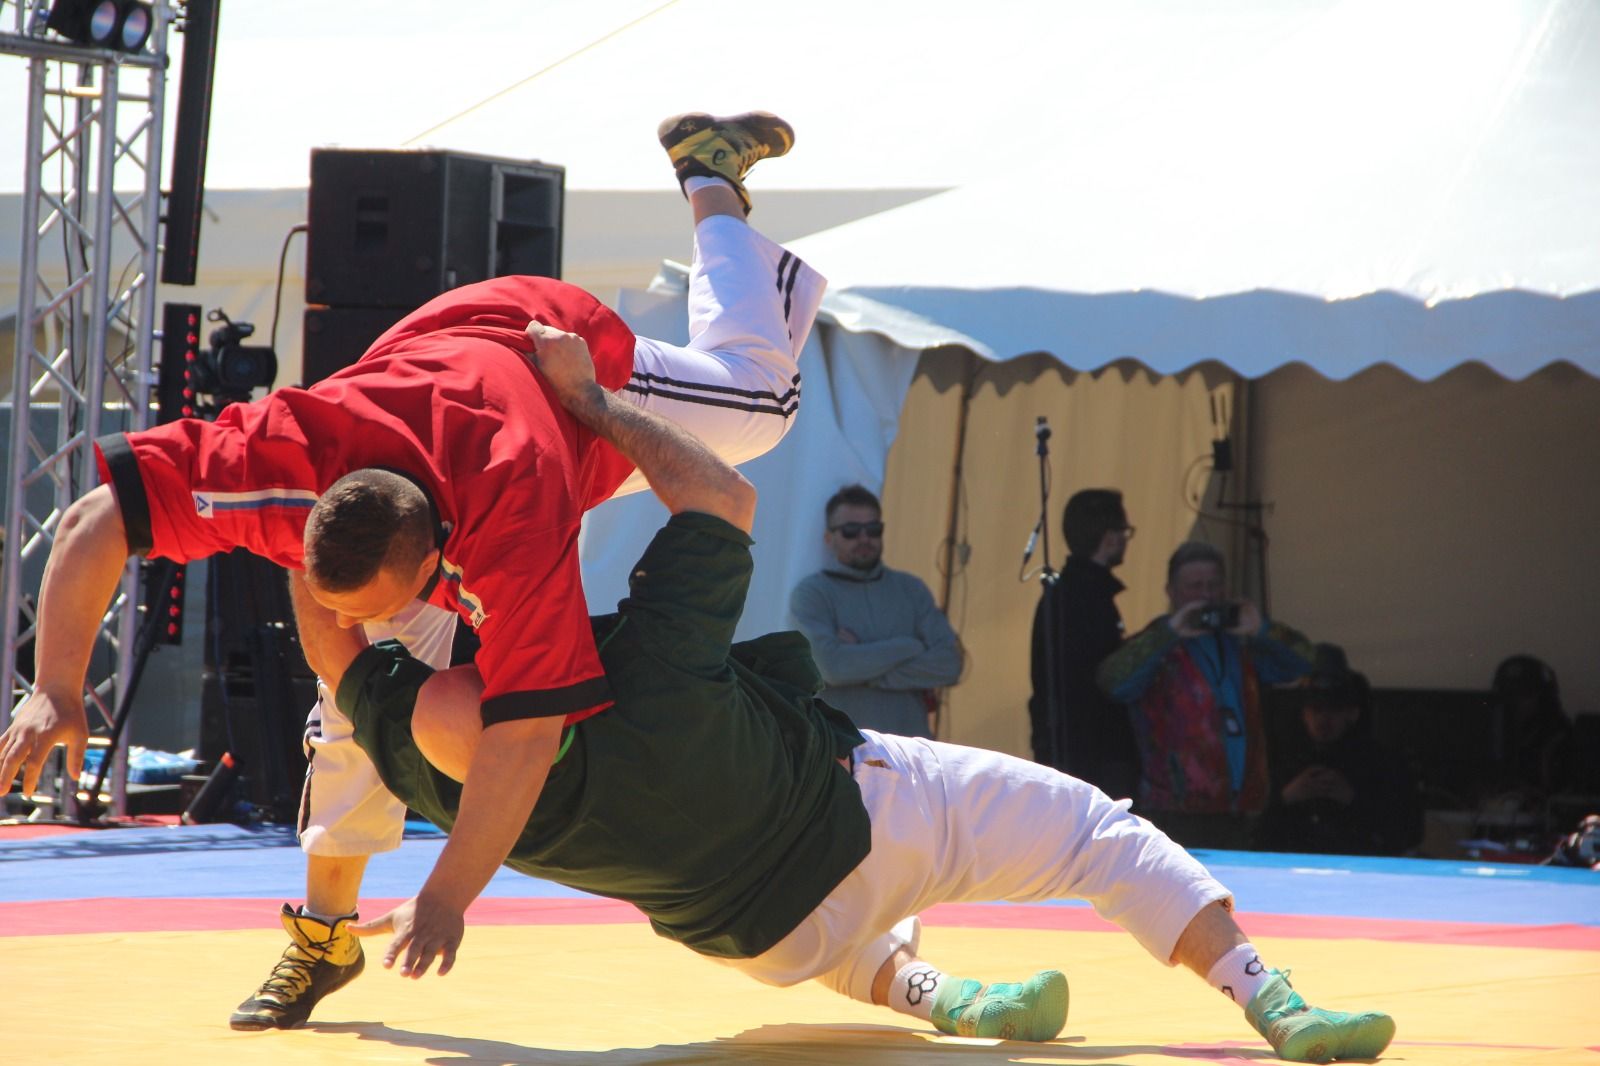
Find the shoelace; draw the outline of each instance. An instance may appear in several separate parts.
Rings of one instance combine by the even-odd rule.
[[[753,136],[738,127],[723,127],[720,131],[720,139],[727,149],[738,157],[739,165],[738,169],[741,176],[751,168],[754,164],[767,156],[768,152],[767,146]]]
[[[322,941],[311,940],[309,947],[313,950],[308,950],[297,943],[291,943],[269,977],[263,984],[258,992],[258,996],[269,993],[294,997],[304,991],[312,982],[312,972],[317,963],[323,960],[332,946],[333,940],[332,936]]]
[[[741,134],[731,138],[731,142],[740,153],[740,160],[741,170],[747,171],[757,162],[767,157],[770,151],[769,147],[763,142],[751,136],[747,137]]]

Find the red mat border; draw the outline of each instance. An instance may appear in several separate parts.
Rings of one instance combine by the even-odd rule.
[[[34,936],[89,933],[206,931],[275,928],[279,901],[247,898],[213,899],[105,898],[97,899],[0,903],[0,936]],[[1525,925],[1246,913],[1239,918],[1252,935],[1331,939],[1347,939],[1591,951],[1600,951],[1600,928],[1580,925]],[[646,919],[631,905],[606,899],[491,899],[478,900],[469,911],[469,921],[482,925],[603,924],[641,923]],[[921,916],[928,924],[962,927],[1121,932],[1086,907],[1038,906],[995,904],[940,904]],[[380,914],[401,901],[381,898],[364,901],[367,914]]]

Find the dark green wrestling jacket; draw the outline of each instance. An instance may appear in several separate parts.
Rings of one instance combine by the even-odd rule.
[[[752,957],[769,949],[797,926],[870,851],[870,825],[856,785],[838,760],[863,740],[846,716],[813,698],[821,683],[804,637],[791,631],[731,645],[752,572],[748,536],[708,514],[675,515],[654,539],[630,577],[630,593],[615,614],[591,619],[616,705],[573,726],[570,746],[557,762],[506,865],[517,871],[637,905],[659,933],[708,956]],[[410,720],[417,693],[432,671],[393,641],[363,651],[342,681],[336,698],[386,785],[412,809],[447,831],[454,823],[461,786],[427,764],[410,736]]]

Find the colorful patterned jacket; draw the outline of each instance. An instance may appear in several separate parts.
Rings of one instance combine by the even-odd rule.
[[[1140,750],[1142,767],[1138,801],[1141,810],[1199,813],[1259,813],[1270,795],[1259,685],[1293,681],[1311,670],[1313,649],[1305,637],[1291,628],[1267,620],[1256,635],[1242,639],[1225,634],[1182,639],[1172,630],[1164,614],[1103,661],[1097,673],[1097,682],[1110,697],[1127,705]],[[1221,679],[1213,679],[1219,664],[1233,673],[1232,682],[1242,704],[1236,723],[1245,736],[1243,772],[1237,788],[1229,765],[1226,740],[1230,719],[1219,693]],[[1220,655],[1211,654],[1200,642],[1225,643]]]

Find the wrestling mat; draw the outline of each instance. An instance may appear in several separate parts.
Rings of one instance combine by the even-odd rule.
[[[905,1017],[847,1000],[818,986],[769,989],[657,937],[633,909],[503,871],[469,915],[469,930],[453,973],[410,982],[380,967],[382,941],[368,941],[367,973],[322,1003],[307,1026],[293,1032],[235,1033],[226,1018],[266,975],[287,941],[275,918],[280,901],[300,899],[304,865],[289,833],[281,827],[198,826],[138,828],[39,836],[0,827],[0,1037],[8,1062],[92,1060],[119,1063],[311,1063],[544,1064],[849,1063],[863,1066],[1033,1064],[1252,1064],[1277,1061],[1237,1009],[1186,971],[1164,968],[1082,904],[945,906],[924,915],[923,956],[952,973],[988,980],[1016,980],[1048,966],[1066,971],[1072,989],[1069,1019],[1060,1040],[1044,1045],[945,1037]],[[1242,923],[1270,965],[1293,968],[1295,985],[1312,1003],[1335,1009],[1384,1009],[1397,1018],[1398,1035],[1382,1061],[1423,1066],[1600,1066],[1600,872],[1509,865],[1207,852],[1199,855],[1235,893]],[[373,858],[366,880],[366,913],[375,914],[419,887],[443,843],[436,832],[417,828],[398,852]]]

